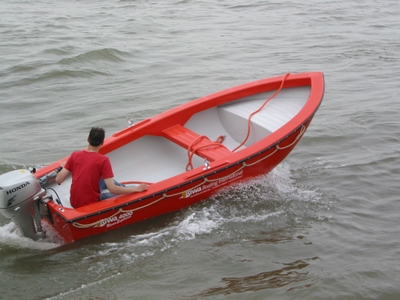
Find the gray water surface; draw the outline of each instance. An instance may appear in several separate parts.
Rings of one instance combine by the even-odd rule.
[[[127,126],[126,117],[139,121],[175,106],[214,92],[240,84],[289,72],[321,71],[325,73],[326,87],[324,101],[305,135],[289,157],[271,173],[248,184],[242,185],[183,211],[68,245],[62,245],[57,237],[50,234],[44,241],[34,242],[20,236],[13,223],[0,218],[0,299],[398,299],[400,295],[400,258],[399,147],[400,131],[398,94],[400,67],[400,4],[397,0],[373,1],[338,1],[334,0],[272,1],[211,0],[199,1],[103,1],[19,1],[3,0],[0,6],[0,174],[19,168],[44,166],[86,146],[87,131],[93,126],[104,126],[108,135]]]

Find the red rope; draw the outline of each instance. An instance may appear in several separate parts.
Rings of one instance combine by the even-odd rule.
[[[202,150],[213,147],[213,148],[222,147],[226,147],[222,143],[226,137],[220,135],[216,141],[206,145],[196,148],[194,147],[204,139],[208,137],[204,136],[200,136],[195,140],[194,140],[188,148],[188,163],[186,167],[186,171],[193,169],[192,160],[194,155],[197,151]],[[235,148],[232,152],[234,152],[245,144],[248,139],[250,135],[251,123],[251,118],[256,114],[262,110],[268,102],[274,98],[281,90],[286,80],[290,73],[285,74],[280,86],[277,91],[264,102],[262,106],[251,114],[248,119],[248,126],[247,135],[245,139],[239,146]]]
[[[234,152],[241,147],[246,143],[250,135],[251,125],[251,118],[256,114],[261,111],[270,100],[271,100],[282,90],[284,83],[289,75],[290,75],[290,73],[286,73],[284,76],[284,77],[278,90],[271,96],[267,99],[266,100],[261,107],[252,113],[250,115],[248,119],[248,125],[247,134],[245,140],[237,147],[233,150],[231,151]]]
[[[195,140],[194,140],[188,148],[188,163],[186,167],[186,171],[193,169],[192,160],[192,159],[194,155],[197,151],[202,150],[209,148],[213,148],[224,147],[226,146],[222,145],[223,142],[225,138],[224,136],[219,136],[215,142],[210,143],[206,145],[195,148],[195,144],[196,145],[201,142],[204,138],[208,138],[207,137],[203,135],[204,136],[200,136]]]

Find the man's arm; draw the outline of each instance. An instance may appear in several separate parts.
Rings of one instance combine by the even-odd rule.
[[[127,187],[119,186],[115,185],[114,180],[113,178],[105,178],[104,181],[110,193],[115,194],[128,194],[136,192],[141,192],[147,190],[147,185],[143,184],[141,184],[135,187]]]
[[[63,182],[70,173],[70,171],[64,167],[63,168],[57,175],[55,179],[56,183],[59,185]]]

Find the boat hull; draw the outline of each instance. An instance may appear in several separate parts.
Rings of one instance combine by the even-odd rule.
[[[59,204],[55,201],[48,201],[46,205],[47,215],[44,219],[67,243],[122,227],[144,220],[183,209],[210,197],[219,191],[237,183],[268,173],[285,159],[303,136],[322,100],[324,91],[323,73],[317,72],[282,76],[253,82],[200,98],[175,108],[116,133],[106,140],[101,150],[103,154],[111,157],[121,149],[137,142],[144,137],[151,139],[169,140],[181,147],[189,147],[182,137],[172,135],[189,133],[196,136],[191,130],[187,129],[192,122],[194,114],[204,111],[209,111],[215,107],[221,107],[239,99],[245,99],[261,93],[272,92],[281,89],[290,91],[305,87],[310,88],[304,103],[289,119],[254,142],[247,144],[237,151],[231,147],[215,150],[198,152],[199,158],[207,158],[207,166],[197,166],[182,172],[180,171],[152,183],[146,192],[124,195],[75,209]],[[37,171],[37,179],[55,169],[65,158]],[[165,154],[166,160],[173,153]],[[254,122],[253,127],[259,126]]]
[[[232,163],[228,161],[223,162],[200,176],[187,176],[177,185],[145,198],[139,200],[133,199],[117,206],[75,218],[67,218],[61,213],[66,211],[54,203],[48,203],[52,218],[52,225],[65,242],[70,242],[118,228],[164,214],[184,209],[210,197],[222,189],[227,188],[233,185],[268,173],[283,161],[296,145],[312,120],[312,118],[283,140],[261,152]]]

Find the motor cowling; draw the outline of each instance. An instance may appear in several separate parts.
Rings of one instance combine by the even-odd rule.
[[[37,239],[41,237],[42,233],[38,231],[34,223],[35,209],[35,205],[38,200],[40,200],[40,194],[45,193],[35,176],[30,171],[21,169],[22,170],[16,170],[0,175],[0,214],[14,222],[18,227],[23,235],[33,239]]]

